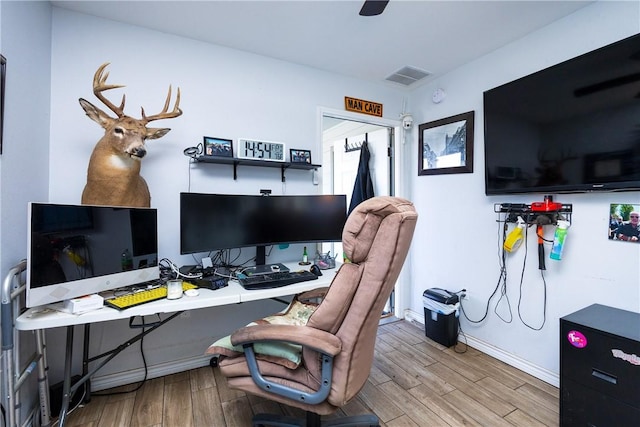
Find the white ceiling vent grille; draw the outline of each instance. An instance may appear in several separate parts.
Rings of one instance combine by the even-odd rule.
[[[386,78],[386,80],[408,86],[430,75],[432,73],[409,66],[405,66],[392,74]]]

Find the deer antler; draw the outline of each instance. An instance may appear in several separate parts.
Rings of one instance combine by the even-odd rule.
[[[103,63],[98,69],[94,75],[93,86],[94,95],[121,119],[124,115],[125,95],[123,94],[122,100],[120,106],[117,107],[102,95],[102,92],[111,89],[125,87],[124,85],[109,85],[105,84],[109,74],[108,72],[104,73],[104,71],[109,64],[110,63]]]
[[[562,149],[560,153],[559,158],[554,159],[552,155],[551,158],[547,158],[548,151],[538,149],[537,158],[540,164],[560,165],[569,160],[574,160],[578,158],[577,156],[572,154],[571,147],[566,150]]]
[[[142,117],[141,121],[145,123],[145,124],[155,120],[173,118],[180,116],[182,114],[182,110],[179,108],[180,98],[180,88],[177,89],[177,95],[175,104],[173,110],[170,112],[168,112],[169,103],[170,103],[172,88],[170,84],[167,97],[165,103],[164,107],[159,114],[152,115],[148,117],[145,115],[144,108],[141,108],[142,113]]]
[[[103,96],[102,92],[110,89],[126,87],[123,85],[107,85],[106,81],[109,75],[105,70],[109,63],[103,63],[98,69],[94,75],[93,86],[94,93],[97,98],[120,118],[124,117],[125,96],[124,93],[119,107],[116,106]],[[155,120],[173,118],[180,116],[182,112],[179,107],[180,99],[180,90],[178,87],[176,101],[172,111],[168,112],[169,105],[171,97],[172,88],[170,86],[163,110],[158,114],[152,115],[147,117],[144,111],[141,107],[142,115],[141,123],[146,124]]]

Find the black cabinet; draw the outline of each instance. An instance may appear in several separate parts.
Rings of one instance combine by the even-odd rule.
[[[594,304],[560,319],[560,418],[561,426],[616,427],[640,425],[640,314],[598,304]]]

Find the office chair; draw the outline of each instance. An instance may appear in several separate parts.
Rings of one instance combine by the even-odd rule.
[[[374,197],[363,202],[348,216],[343,232],[343,243],[345,255],[349,261],[341,266],[330,286],[317,292],[312,291],[305,296],[325,295],[318,305],[310,305],[312,312],[305,324],[259,324],[238,329],[231,336],[231,344],[243,346],[244,352],[232,357],[222,357],[219,367],[231,387],[306,411],[306,420],[283,415],[259,414],[253,417],[253,426],[304,426],[309,427],[332,426],[379,426],[376,415],[369,414],[329,420],[321,423],[321,415],[329,415],[348,403],[363,387],[369,375],[374,355],[374,347],[379,320],[405,260],[417,222],[417,214],[411,202],[397,197]],[[261,358],[253,344],[281,341],[301,345],[301,361],[295,366],[279,363],[273,358]]]

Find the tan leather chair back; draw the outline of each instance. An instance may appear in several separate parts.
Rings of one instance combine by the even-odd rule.
[[[404,199],[393,197],[375,197],[360,204],[349,216],[343,232],[343,245],[346,257],[352,262],[344,264],[336,275],[323,301],[309,320],[307,325],[333,333],[342,340],[342,351],[335,357],[331,392],[327,401],[338,407],[342,406],[357,394],[367,380],[372,362],[377,329],[384,307],[394,287],[408,252],[417,221],[417,214],[412,203]],[[319,373],[319,361],[312,351],[305,349],[304,360],[312,375]]]

